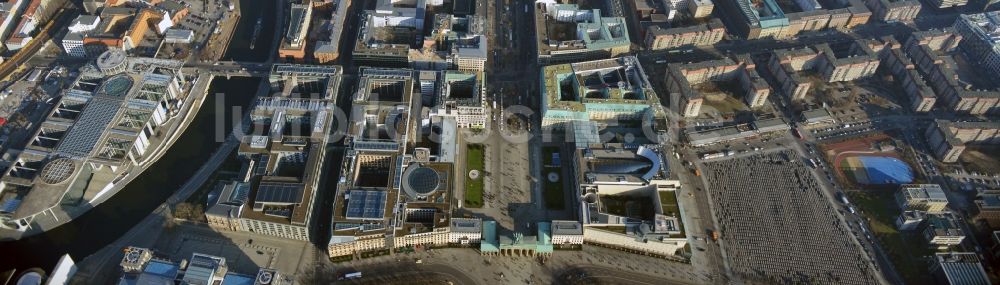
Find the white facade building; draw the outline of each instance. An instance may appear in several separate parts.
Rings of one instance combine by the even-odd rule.
[[[584,238],[584,232],[582,224],[577,221],[555,220],[551,222],[551,236],[553,245],[582,245]]]
[[[448,244],[459,244],[463,245],[470,244],[479,244],[482,237],[482,222],[480,219],[462,218],[452,218],[450,222],[450,231],[448,235]]]
[[[69,55],[76,57],[86,57],[86,52],[83,46],[83,38],[86,33],[95,29],[99,25],[101,20],[99,16],[93,15],[82,15],[77,17],[68,28],[68,33],[63,38],[61,43],[64,51]]]

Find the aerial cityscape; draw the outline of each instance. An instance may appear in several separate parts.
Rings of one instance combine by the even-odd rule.
[[[260,285],[333,284],[1000,284],[1000,0],[8,0],[0,2],[0,285],[83,284]]]

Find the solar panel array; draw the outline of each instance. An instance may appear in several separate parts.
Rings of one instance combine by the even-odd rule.
[[[385,191],[354,190],[349,193],[346,216],[349,219],[376,220],[380,220],[384,219],[385,205],[387,194]]]
[[[263,154],[257,157],[257,159],[256,166],[254,171],[254,175],[260,176],[267,175],[267,173],[266,173],[270,159],[270,155],[268,154]]]
[[[302,203],[302,195],[304,188],[304,184],[300,183],[274,182],[261,182],[257,192],[255,202],[260,203],[296,204]]]
[[[788,161],[784,157],[798,157],[792,151],[781,152],[707,163],[705,169],[715,213],[722,235],[722,241],[730,269],[747,280],[756,280],[762,283],[784,283],[877,284],[870,262],[865,258],[858,245],[849,238],[850,233],[837,217],[834,206],[822,193],[817,181],[801,161]]]

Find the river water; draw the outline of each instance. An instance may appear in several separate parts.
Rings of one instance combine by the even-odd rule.
[[[77,262],[113,242],[148,215],[185,183],[222,143],[215,140],[216,119],[220,110],[226,113],[223,118],[227,118],[225,130],[231,129],[232,107],[241,106],[244,111],[257,91],[261,78],[237,78],[227,79],[218,76],[211,84],[209,94],[195,118],[182,135],[161,159],[156,162],[113,197],[70,222],[44,233],[16,241],[0,242],[0,270],[15,269],[19,271],[35,267],[48,271],[52,269],[61,255],[69,253]],[[260,62],[267,60],[275,18],[273,0],[241,0],[242,18],[224,59],[255,61]],[[255,49],[248,48],[258,16],[263,16],[262,30]],[[217,108],[216,95],[226,96],[223,108]]]

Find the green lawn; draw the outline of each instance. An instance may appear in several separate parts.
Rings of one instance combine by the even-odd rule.
[[[466,158],[467,162],[466,163],[465,184],[464,206],[468,208],[481,208],[483,205],[483,194],[484,182],[483,182],[485,174],[484,169],[484,161],[483,146],[478,144],[471,144],[467,146],[468,152]],[[468,177],[468,172],[472,170],[479,170],[480,176],[478,179],[474,180]]]
[[[674,216],[678,218],[679,224],[678,226],[681,233],[669,236],[672,238],[679,238],[686,237],[683,221],[681,217],[680,210],[677,200],[676,193],[673,191],[659,191],[659,196],[663,215]]]
[[[563,178],[560,168],[552,167],[544,167],[542,175],[544,191],[545,206],[549,209],[558,210],[563,210],[565,206],[564,196],[565,190],[563,187]],[[548,176],[549,172],[556,172],[559,176],[559,180],[554,182],[549,181]]]
[[[933,250],[929,248],[917,231],[909,232],[901,232],[896,229],[894,221],[900,212],[894,198],[892,191],[871,191],[867,192],[848,192],[852,202],[864,212],[864,216],[868,218],[871,229],[879,240],[882,247],[893,263],[900,276],[909,284],[924,284],[933,277],[927,273],[927,266],[921,258],[933,254]]]
[[[659,195],[662,211],[664,215],[671,216],[679,216],[679,208],[676,196],[673,191],[659,191]]]

